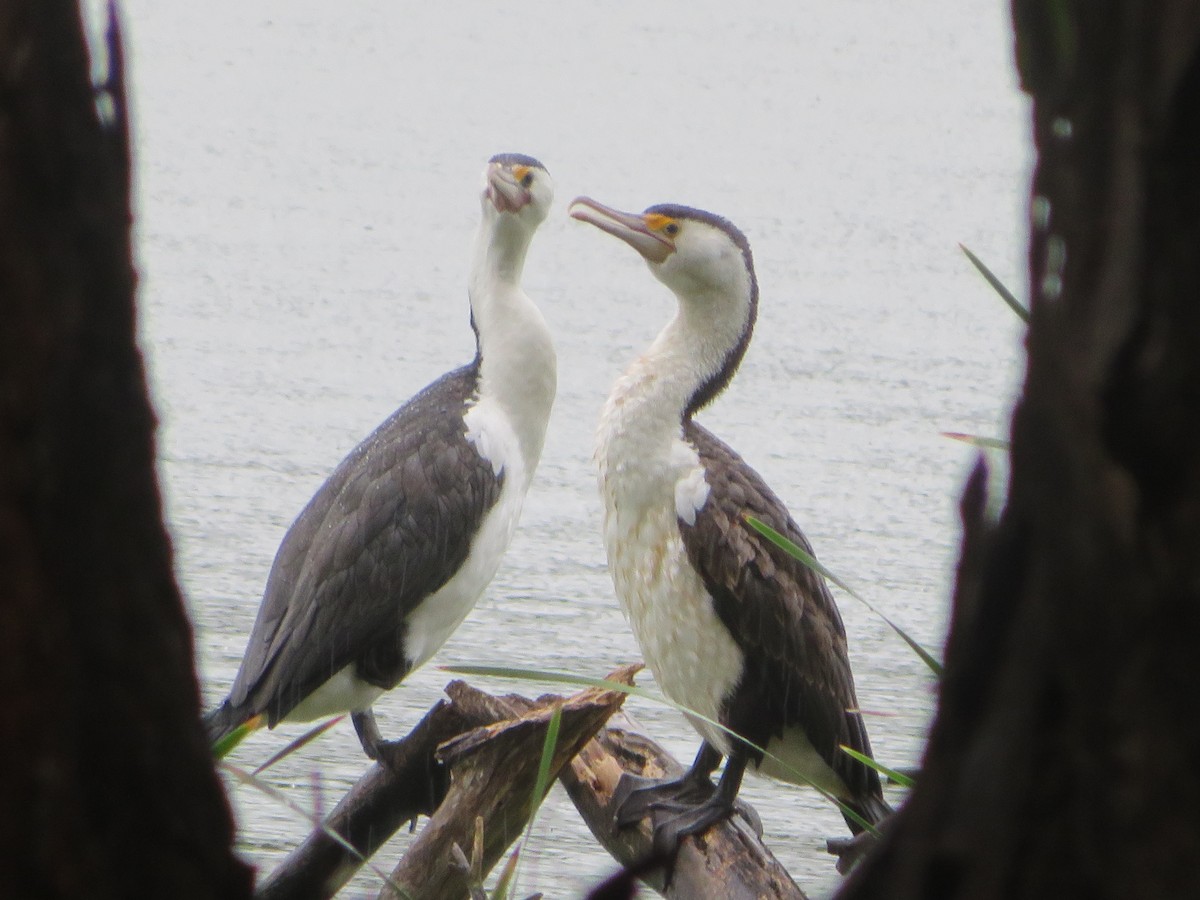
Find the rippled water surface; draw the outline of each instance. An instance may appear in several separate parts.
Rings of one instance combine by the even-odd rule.
[[[737,222],[751,239],[762,293],[758,332],[734,385],[701,419],[742,452],[789,505],[824,562],[933,649],[941,645],[958,534],[954,504],[972,453],[940,432],[1002,433],[1021,361],[1019,325],[958,253],[967,243],[1015,288],[1022,289],[1027,108],[1015,85],[1005,4],[975,0],[784,2],[439,3],[127,0],[125,7],[135,98],[142,334],[159,415],[162,472],[179,573],[193,617],[208,703],[224,694],[237,667],[274,551],[292,518],[344,454],[408,396],[473,353],[464,282],[482,164],[493,152],[515,150],[539,156],[557,181],[556,208],[531,250],[525,284],[556,332],[561,386],[541,466],[512,549],[489,592],[434,663],[472,662],[601,673],[638,656],[605,572],[591,454],[594,423],[611,381],[669,318],[673,301],[629,249],[564,215],[569,199],[582,192],[628,210],[670,200],[714,210]],[[931,708],[931,681],[911,652],[869,611],[839,592],[861,696],[878,757],[895,766],[915,764]],[[838,883],[822,841],[845,830],[839,814],[810,792],[749,778],[744,793],[760,811],[770,845],[810,893],[826,894]],[[523,871],[524,890],[576,897],[612,867],[559,791],[540,816]],[[275,770],[274,779],[301,806],[330,805],[366,766],[348,723]],[[247,788],[231,788],[247,856],[268,871],[308,830],[293,812]],[[448,676],[430,664],[376,707],[384,733],[399,736],[437,697]],[[687,761],[697,739],[676,713],[636,700],[632,714]],[[236,754],[247,766],[262,760],[302,729],[259,734]],[[403,834],[378,859],[388,869],[410,836]],[[349,895],[372,895],[379,882],[362,875]]]

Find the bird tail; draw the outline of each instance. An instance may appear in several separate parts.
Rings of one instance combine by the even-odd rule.
[[[878,792],[873,792],[864,797],[856,798],[852,801],[845,801],[846,805],[874,828],[878,826],[893,813],[893,809]],[[858,834],[864,830],[860,823],[843,813],[845,819],[850,830],[854,834]]]
[[[251,715],[245,710],[232,705],[228,699],[204,715],[202,721],[215,757],[222,758],[235,747],[250,733],[265,724],[265,717],[261,715]]]

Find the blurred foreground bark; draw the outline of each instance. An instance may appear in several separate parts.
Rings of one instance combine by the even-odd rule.
[[[1200,782],[1193,769],[1200,756],[1200,723],[1193,706],[1200,689],[1200,184],[1200,3],[1159,0],[1015,0],[1016,54],[1024,86],[1032,96],[1038,162],[1033,184],[1027,377],[1012,423],[1012,474],[1007,506],[997,526],[984,522],[983,480],[977,471],[963,497],[964,538],[941,701],[919,784],[876,853],[857,871],[843,898],[1200,897]]]
[[[65,0],[10,0],[0,4],[0,692],[6,708],[0,719],[0,893],[12,897],[114,897],[238,898],[249,894],[249,872],[232,856],[232,821],[199,724],[191,635],[174,579],[154,472],[153,421],[135,338],[128,142],[119,42],[110,31],[107,87],[97,93],[89,81],[90,64],[76,4]]]

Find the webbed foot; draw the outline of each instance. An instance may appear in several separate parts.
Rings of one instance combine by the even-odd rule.
[[[710,797],[697,804],[686,807],[673,804],[656,806],[651,813],[654,853],[665,856],[674,855],[682,838],[703,832],[710,826],[734,814],[736,805],[714,792]]]
[[[623,828],[635,824],[656,811],[665,810],[681,811],[692,808],[713,795],[715,788],[707,778],[695,778],[690,771],[681,777],[667,780],[647,778],[626,773],[622,775],[613,794],[614,823],[617,828]]]

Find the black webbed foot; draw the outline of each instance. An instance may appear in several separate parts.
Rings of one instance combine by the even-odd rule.
[[[684,811],[701,803],[714,793],[716,787],[706,778],[695,778],[690,772],[678,778],[662,780],[623,774],[614,792],[613,801],[615,827],[622,828],[635,824],[656,811],[667,810]]]
[[[673,804],[656,806],[651,813],[654,853],[665,856],[674,854],[683,838],[703,832],[710,826],[730,816],[735,812],[736,806],[718,793],[713,792],[707,799],[689,807],[677,806]]]
[[[623,774],[614,792],[613,802],[615,828],[622,828],[637,823],[651,814],[654,809],[673,808],[681,812],[702,802],[712,795],[715,789],[709,777],[721,760],[721,752],[705,741],[701,746],[690,769],[680,777],[666,780]]]
[[[631,778],[627,788],[624,776],[618,786],[613,800],[620,800],[615,817],[619,825],[629,824],[649,815],[653,833],[653,847],[656,855],[673,858],[681,839],[689,835],[700,833],[713,824],[735,813],[740,814],[759,837],[762,833],[762,823],[756,811],[737,797],[747,760],[743,753],[735,752],[730,758],[718,785],[714,787],[708,776],[719,757],[706,743],[691,770],[681,778],[668,781]]]

